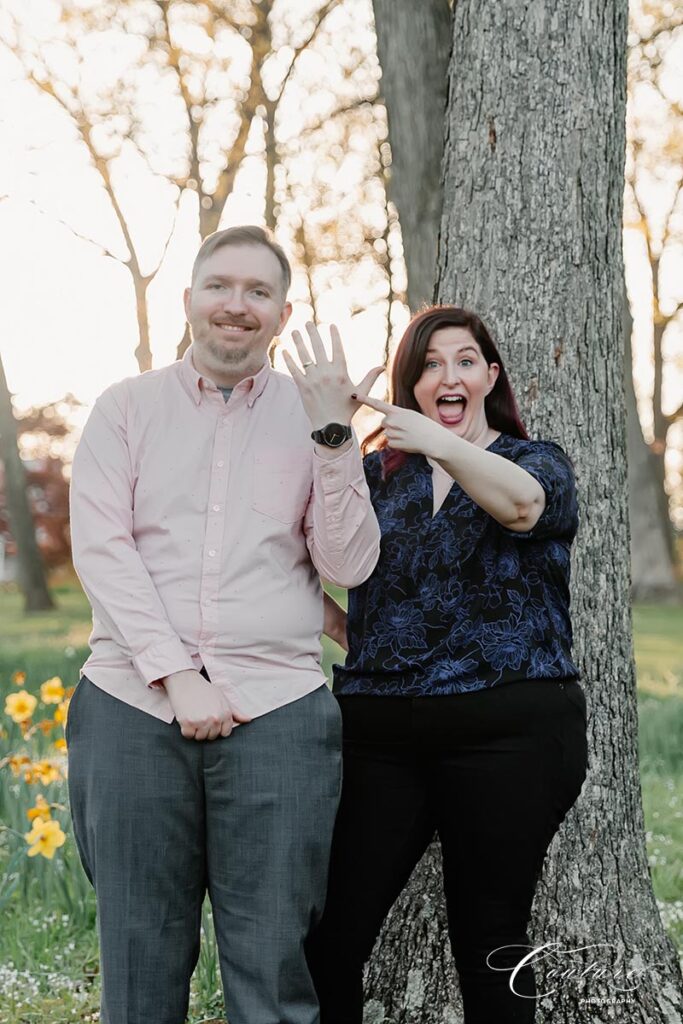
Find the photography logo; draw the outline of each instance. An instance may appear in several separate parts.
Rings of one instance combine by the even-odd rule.
[[[487,955],[487,965],[491,970],[509,973],[509,988],[518,997],[538,1000],[554,996],[562,988],[573,988],[580,1006],[621,1005],[634,1001],[634,994],[643,976],[656,971],[661,963],[647,963],[637,950],[628,951],[611,943],[596,943],[571,947],[555,941],[534,947],[517,945],[497,947]],[[535,968],[534,972],[538,982],[538,991],[534,997],[519,990],[520,972],[527,967]]]

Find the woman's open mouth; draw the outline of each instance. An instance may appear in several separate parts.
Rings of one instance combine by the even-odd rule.
[[[456,425],[463,420],[467,399],[461,395],[445,395],[437,399],[437,409],[440,421],[444,425],[449,426]]]

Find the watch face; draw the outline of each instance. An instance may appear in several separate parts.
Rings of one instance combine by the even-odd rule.
[[[342,444],[346,438],[346,433],[342,425],[333,423],[326,425],[323,431],[326,443],[329,445],[336,446]]]

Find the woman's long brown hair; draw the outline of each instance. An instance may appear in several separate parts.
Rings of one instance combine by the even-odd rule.
[[[494,429],[522,439],[528,439],[528,435],[520,416],[514,395],[500,355],[483,321],[473,312],[456,306],[443,305],[430,307],[415,315],[408,325],[398,345],[394,356],[390,378],[390,396],[388,401],[399,407],[420,411],[414,395],[414,386],[423,373],[426,353],[432,333],[446,327],[461,327],[467,329],[476,341],[487,364],[496,363],[501,367],[495,385],[485,399],[485,414],[488,425]],[[384,479],[406,462],[406,453],[389,448],[383,427],[378,427],[366,437],[361,446],[363,455],[374,449],[382,451],[382,475]]]

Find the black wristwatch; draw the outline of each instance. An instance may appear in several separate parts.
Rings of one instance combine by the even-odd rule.
[[[352,437],[352,431],[350,426],[337,423],[330,423],[321,429],[313,431],[311,435],[312,439],[317,443],[333,448],[339,447]]]

